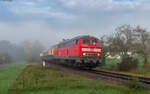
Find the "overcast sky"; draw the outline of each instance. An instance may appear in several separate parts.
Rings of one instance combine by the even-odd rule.
[[[105,34],[105,35],[112,34],[115,30],[116,27],[125,24],[131,24],[132,26],[139,25],[150,30],[150,0],[0,0],[0,40],[8,40],[12,42],[17,43],[21,42],[25,40],[39,40],[45,44],[46,46],[51,45],[57,43],[63,39],[64,38],[70,38],[75,37],[79,35],[92,35],[96,37],[99,37]]]

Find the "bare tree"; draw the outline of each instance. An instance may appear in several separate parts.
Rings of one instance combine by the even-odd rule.
[[[129,51],[130,52],[131,52],[133,48],[133,42],[135,39],[135,37],[133,35],[133,28],[129,25],[124,25],[122,26],[121,26],[117,28],[116,27],[117,34],[116,32],[115,36],[110,36],[108,39],[109,46],[111,50],[110,51],[111,53],[116,54],[120,54],[122,56],[127,56]]]
[[[146,29],[142,28],[139,26],[137,26],[134,30],[134,31],[136,38],[135,44],[135,48],[138,54],[139,53],[144,59],[144,63],[146,64],[147,63],[147,59],[149,54],[150,48],[150,35],[149,31],[148,33]]]
[[[12,63],[13,59],[12,58],[13,54],[12,53],[13,46],[9,41],[3,40],[1,41],[0,42],[0,63],[4,63],[4,64],[8,63]]]

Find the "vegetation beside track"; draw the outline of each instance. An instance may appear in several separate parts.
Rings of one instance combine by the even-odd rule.
[[[10,86],[17,77],[18,75],[24,67],[26,63],[24,62],[19,62],[16,64],[14,64],[5,69],[0,70],[0,94],[7,94],[7,92]]]
[[[17,78],[13,83],[10,88],[8,92],[10,94],[148,94],[148,92],[146,91],[137,91],[130,89],[126,87],[119,86],[105,83],[105,82],[95,80],[91,80],[84,77],[81,77],[77,75],[72,75],[67,73],[61,72],[56,68],[43,68],[39,65],[30,65],[23,69],[23,70]]]
[[[137,76],[146,77],[150,77],[150,66],[145,66],[144,67],[143,59],[140,58],[138,59],[139,61],[137,69],[135,69],[128,71],[122,71],[118,70],[117,66],[121,61],[121,59],[106,59],[105,65],[95,68],[99,70],[109,71],[117,73],[128,74],[126,75]],[[148,65],[149,64],[150,65],[150,63],[146,64]]]

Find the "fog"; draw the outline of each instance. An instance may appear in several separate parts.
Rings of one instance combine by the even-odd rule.
[[[27,61],[34,62],[32,61],[40,62],[40,53],[45,49],[43,45],[38,41],[31,42],[29,41],[25,41],[19,44],[14,44],[8,41],[3,41],[5,40],[1,41],[0,42],[0,64],[11,63],[21,61]]]
[[[150,0],[68,0],[70,1],[62,0],[7,0],[0,0],[0,42],[6,41],[13,45],[14,49],[18,48],[17,49],[16,53],[20,54],[20,51],[23,51],[22,42],[27,41],[32,44],[37,40],[41,46],[42,44],[42,49],[46,49],[55,44],[59,42],[63,39],[69,39],[81,35],[91,35],[99,38],[104,35],[111,35],[115,32],[115,28],[121,25],[126,24],[130,24],[133,26],[139,25],[149,30],[150,23],[149,18],[150,14],[149,10],[150,10]],[[7,48],[10,50],[13,48]],[[12,54],[16,52],[11,52]],[[6,49],[8,45],[5,47]],[[17,55],[20,56],[22,55]]]

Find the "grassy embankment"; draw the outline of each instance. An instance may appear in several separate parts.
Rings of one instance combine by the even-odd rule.
[[[148,94],[148,92],[147,91],[143,91],[133,90],[126,87],[119,86],[105,83],[105,82],[95,80],[91,80],[87,78],[76,75],[72,75],[67,73],[61,72],[60,73],[59,69],[53,68],[42,68],[41,66],[37,65],[31,65],[29,66],[28,66],[24,69],[13,83],[10,88],[8,92],[10,94]]]
[[[0,70],[0,94],[6,94],[10,86],[17,77],[18,75],[21,71],[25,65],[27,63],[23,62],[19,62],[21,63],[14,64],[5,69]]]
[[[143,66],[144,64],[143,63],[143,59],[140,58],[139,61],[138,68],[127,72],[121,71],[120,72],[117,68],[117,64],[121,62],[121,60],[119,59],[108,59],[106,60],[106,64],[102,67],[97,67],[97,69],[109,71],[113,71],[114,72],[126,74],[135,76],[139,76],[150,77],[150,66]]]

